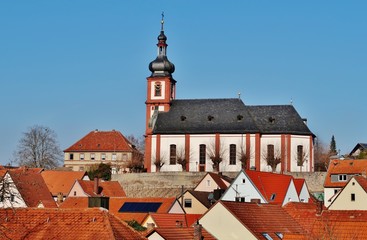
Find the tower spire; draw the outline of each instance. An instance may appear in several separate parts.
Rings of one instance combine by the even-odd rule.
[[[164,12],[162,11],[161,17],[162,15],[161,22],[161,31],[164,31]]]

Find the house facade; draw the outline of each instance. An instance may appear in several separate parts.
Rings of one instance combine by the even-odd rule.
[[[145,150],[145,167],[148,172],[167,171],[186,171],[193,172],[202,171],[210,172],[214,171],[231,172],[252,168],[260,171],[293,172],[299,171],[310,172],[314,171],[314,150],[313,141],[315,136],[306,125],[306,120],[300,117],[295,108],[291,105],[247,106],[240,98],[217,99],[176,99],[176,81],[172,75],[176,67],[167,59],[167,38],[164,32],[162,20],[161,32],[158,38],[158,57],[150,63],[149,68],[152,73],[147,79]]]
[[[74,171],[87,171],[92,167],[100,163],[110,164],[112,169],[112,174],[121,173],[125,171],[130,171],[131,167],[139,164],[140,158],[142,158],[142,154],[129,141],[121,132],[115,130],[109,131],[100,131],[96,130],[92,131],[68,148],[64,150],[64,166]]]

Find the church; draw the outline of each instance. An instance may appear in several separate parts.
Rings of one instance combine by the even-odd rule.
[[[176,99],[176,81],[172,75],[176,67],[167,59],[167,38],[164,32],[164,22],[162,17],[161,30],[157,40],[158,56],[149,65],[150,75],[147,79],[145,149],[144,165],[148,172],[178,172],[182,171],[193,172],[237,172],[243,169],[250,169],[273,172],[314,172],[314,141],[315,135],[309,130],[306,119],[300,117],[293,105],[271,105],[251,106],[247,105],[239,98],[195,99]]]

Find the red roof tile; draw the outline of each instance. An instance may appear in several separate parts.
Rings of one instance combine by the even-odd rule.
[[[191,226],[198,221],[203,214],[185,214],[188,227],[189,226]]]
[[[185,214],[179,214],[161,213],[149,213],[150,217],[152,218],[156,225],[154,225],[158,228],[170,228],[168,227],[174,228],[179,226],[182,227],[188,227]]]
[[[18,209],[14,211],[11,209],[5,210],[0,208],[0,215],[3,216],[0,220],[0,224],[2,228],[1,236],[6,236],[5,239],[68,239],[72,240],[77,239],[122,239],[126,240],[145,239],[139,233],[132,229],[125,223],[117,219],[107,211],[95,208],[93,209],[37,209],[28,208],[24,209]]]
[[[99,181],[99,193],[95,193],[94,190],[94,181],[77,180],[77,181],[80,185],[85,193],[90,196],[98,196],[117,197],[125,197],[126,195],[123,189],[119,183],[118,181]]]
[[[133,149],[131,143],[118,131],[113,130],[111,131],[92,131],[71,146],[63,152],[75,152],[86,151],[90,152],[95,151],[102,151],[106,152],[119,151],[132,151]]]
[[[343,174],[347,174],[350,175],[366,173],[367,171],[367,160],[365,159],[359,159],[357,160],[332,160],[330,161],[327,173],[324,184],[324,187],[341,187],[345,186],[347,182],[332,182],[331,179],[331,175]]]
[[[151,235],[155,232],[156,232],[160,235],[165,239],[170,240],[180,240],[193,239],[194,235],[194,228],[192,227],[186,227],[182,228],[157,228],[150,232],[146,235],[147,237]],[[202,236],[203,236],[205,240],[214,240],[216,239],[203,228],[202,231]]]
[[[42,177],[40,173],[37,169],[20,168],[18,169],[13,169],[8,171],[21,196],[25,202],[28,207],[37,207],[41,203],[45,206],[43,207],[52,208],[57,207],[57,206]]]
[[[256,171],[250,170],[244,171],[247,175],[255,185],[265,199],[270,203],[279,204],[283,203],[290,184],[293,178],[292,176],[288,175],[265,172]],[[274,193],[275,198],[272,200],[271,198]]]
[[[222,189],[226,190],[228,186],[227,186],[225,182],[227,182],[224,178],[224,177],[220,175],[215,173],[210,172],[208,173],[215,182],[219,187],[221,189]]]
[[[305,179],[299,179],[295,178],[293,179],[296,190],[298,195],[300,195],[302,188],[305,183]]]
[[[274,239],[279,238],[274,234],[278,232],[283,234],[287,233],[291,233],[302,234],[306,232],[282,207],[278,205],[264,204],[260,204],[241,202],[223,201],[219,201],[215,204],[222,204],[233,215],[245,226],[259,239],[264,239],[262,233],[267,233]]]
[[[67,197],[64,202],[61,203],[59,207],[62,208],[88,208],[88,197]]]
[[[46,170],[41,172],[41,174],[49,190],[53,196],[55,196],[60,192],[62,192],[65,197],[69,192],[75,181],[76,180],[82,180],[83,178],[86,174],[86,172],[78,171],[62,171]]]

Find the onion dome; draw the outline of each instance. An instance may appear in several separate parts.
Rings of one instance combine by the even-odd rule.
[[[149,69],[152,73],[151,77],[152,76],[170,76],[174,72],[175,68],[174,64],[169,61],[166,55],[167,47],[168,46],[166,43],[167,38],[164,33],[163,24],[164,26],[164,22],[163,18],[164,16],[162,13],[161,29],[160,34],[157,39],[158,39],[158,45],[157,43],[158,51],[158,55],[156,59],[149,64]]]

